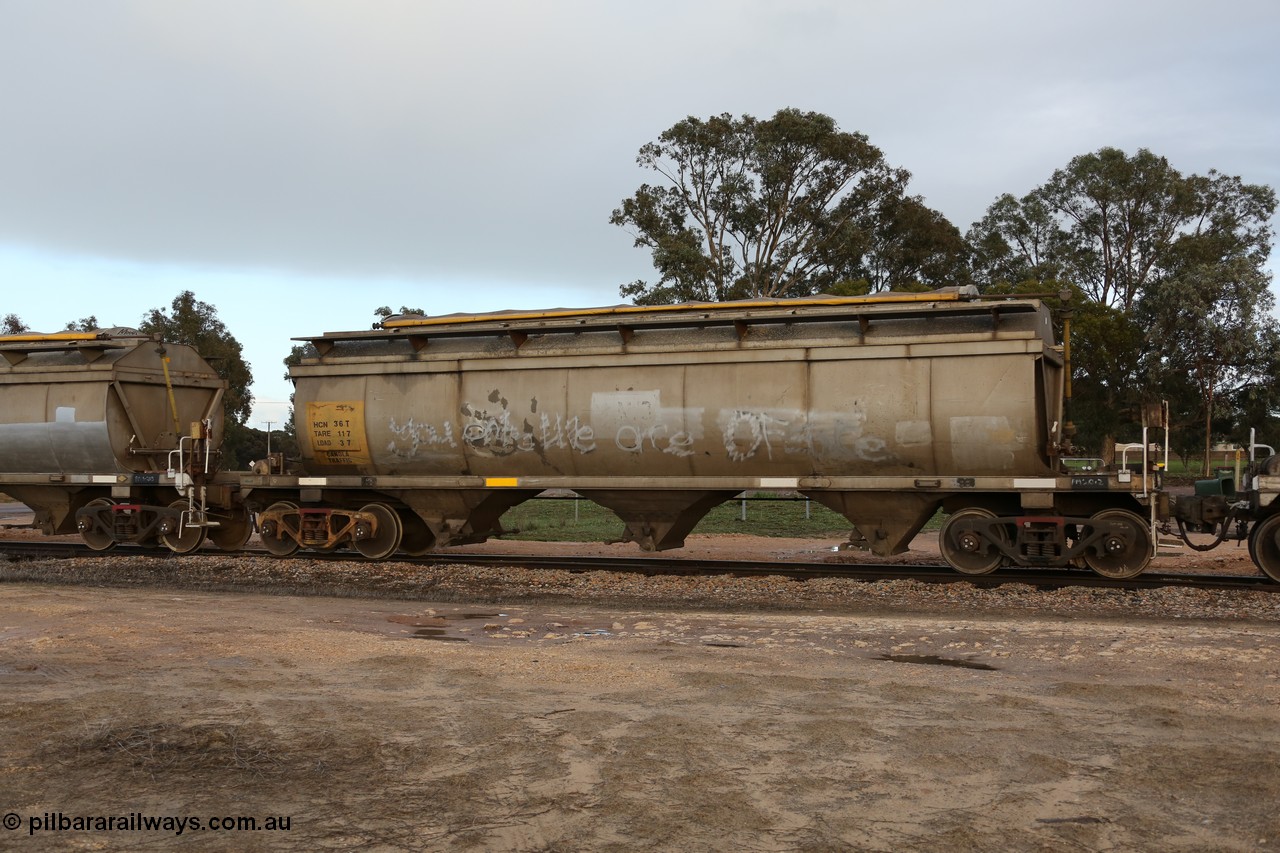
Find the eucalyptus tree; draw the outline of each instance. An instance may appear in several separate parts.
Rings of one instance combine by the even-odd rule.
[[[1061,280],[1070,260],[1069,233],[1039,192],[1033,192],[1020,199],[1010,194],[1001,195],[989,208],[983,219],[970,228],[967,237],[973,252],[973,270],[975,279],[1002,289],[1031,281],[1042,287],[1054,287]]]
[[[1131,156],[1113,147],[1078,156],[1023,198],[1001,195],[967,234],[975,253],[975,275],[989,282],[1007,284],[1032,280],[1054,287],[1067,282],[1084,299],[1077,326],[1078,406],[1095,411],[1103,433],[1096,436],[1104,446],[1124,419],[1132,421],[1145,395],[1172,398],[1177,419],[1199,421],[1207,444],[1217,414],[1247,397],[1255,408],[1266,409],[1275,378],[1262,383],[1257,365],[1265,363],[1270,330],[1270,275],[1264,267],[1272,249],[1275,190],[1211,170],[1205,175],[1185,175],[1146,148]]]
[[[637,246],[650,250],[658,281],[637,281],[621,286],[621,294],[640,304],[804,296],[856,281],[865,291],[914,284],[925,278],[947,282],[966,271],[967,245],[944,216],[905,194],[910,172],[892,166],[863,133],[841,131],[830,116],[784,108],[767,120],[723,114],[706,119],[687,117],[641,148],[636,163],[662,178],[657,184],[644,184],[612,212],[611,223],[631,230]]]
[[[68,322],[65,327],[65,331],[82,332],[92,332],[102,327],[96,315],[90,315],[75,321]]]
[[[1069,269],[1074,280],[1093,301],[1130,311],[1156,285],[1178,272],[1191,248],[1207,263],[1240,257],[1259,267],[1269,254],[1272,235],[1270,221],[1276,206],[1275,190],[1211,171],[1206,175],[1183,175],[1164,159],[1143,148],[1130,158],[1116,148],[1107,148],[1074,158],[1066,168],[1057,170],[1039,192],[1046,205],[1061,217],[1069,238]]]

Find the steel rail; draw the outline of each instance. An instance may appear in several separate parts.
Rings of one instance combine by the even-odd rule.
[[[460,565],[569,571],[574,573],[615,572],[655,575],[783,576],[799,580],[838,578],[867,582],[905,580],[929,583],[968,583],[981,588],[994,588],[1008,584],[1030,585],[1042,590],[1077,586],[1126,590],[1152,589],[1170,587],[1280,593],[1280,585],[1263,576],[1231,576],[1196,573],[1149,572],[1127,580],[1108,579],[1085,569],[1028,569],[1009,566],[985,575],[963,575],[944,565],[801,562],[745,560],[711,560],[657,556],[610,557],[433,553],[418,557],[399,556],[389,561],[417,565]],[[183,559],[165,549],[123,545],[107,551],[95,551],[78,542],[10,541],[0,541],[0,555],[12,559],[79,559],[111,556],[163,560]],[[207,549],[185,557],[212,556],[234,559],[242,557],[268,558],[285,562],[298,559],[362,563],[367,561],[350,551],[324,553],[301,551],[289,558],[274,557],[264,550],[245,550],[233,553]]]

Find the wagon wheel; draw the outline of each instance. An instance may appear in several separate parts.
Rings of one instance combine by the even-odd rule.
[[[209,528],[208,537],[218,549],[226,551],[237,551],[243,548],[253,531],[253,520],[251,515],[247,510],[241,509],[232,512],[225,516],[218,516],[219,527]]]
[[[1257,566],[1271,579],[1280,582],[1280,514],[1274,515],[1255,525],[1249,539],[1250,555]]]
[[[1100,544],[1101,554],[1091,550],[1084,555],[1085,563],[1097,574],[1114,579],[1127,579],[1139,575],[1149,564],[1152,554],[1152,542],[1147,524],[1140,516],[1127,510],[1114,509],[1098,512],[1091,518],[1096,526],[1115,528],[1105,533]]]
[[[421,556],[429,552],[435,546],[435,535],[431,529],[421,518],[411,511],[400,511],[399,516],[403,529],[400,551],[410,556]]]
[[[394,510],[383,504],[368,504],[359,511],[373,516],[376,520],[376,530],[370,535],[355,539],[354,544],[357,550],[365,557],[372,560],[380,560],[390,556],[400,547],[403,534],[403,527],[399,517]]]
[[[999,549],[973,529],[964,529],[974,520],[995,519],[996,515],[988,510],[977,508],[967,508],[952,514],[940,532],[939,543],[942,555],[948,564],[957,571],[969,575],[981,575],[990,573],[1000,566],[1004,556]],[[1007,533],[1000,527],[990,527],[992,538],[1002,544],[1008,543]]]
[[[206,527],[188,527],[183,525],[180,517],[174,530],[160,533],[160,541],[175,554],[187,554],[196,550],[203,544],[206,534]],[[186,500],[177,500],[170,504],[170,509],[185,511],[190,507]]]
[[[96,551],[104,551],[113,548],[117,543],[110,532],[104,531],[96,527],[91,527],[81,531],[82,539],[89,548]],[[109,507],[115,505],[112,500],[105,498],[98,498],[87,503],[84,508],[101,507]]]
[[[300,544],[296,537],[291,535],[287,529],[281,529],[282,526],[287,528],[286,521],[273,519],[263,521],[260,531],[260,535],[263,546],[268,552],[277,557],[284,557],[292,555],[299,550]],[[298,509],[297,505],[290,502],[278,502],[268,506],[267,513],[295,513]]]

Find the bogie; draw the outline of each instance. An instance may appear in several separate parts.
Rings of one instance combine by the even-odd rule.
[[[977,575],[990,573],[1003,564],[1031,567],[1060,567],[1083,564],[1103,576],[1115,579],[1127,579],[1141,573],[1149,563],[1152,549],[1149,525],[1134,512],[1115,508],[1102,510],[1090,517],[1034,515],[998,516],[990,509],[970,507],[954,511],[939,533],[939,546],[943,557],[950,566],[963,573]]]

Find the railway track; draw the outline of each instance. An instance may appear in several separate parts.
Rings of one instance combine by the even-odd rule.
[[[461,565],[587,572],[619,572],[649,575],[781,576],[799,580],[840,578],[863,581],[909,580],[942,584],[967,583],[984,589],[1009,584],[1026,584],[1041,589],[1087,587],[1132,590],[1172,587],[1280,593],[1280,586],[1262,575],[1243,576],[1196,573],[1149,572],[1128,580],[1108,579],[1084,569],[1053,569],[1031,570],[1009,567],[982,576],[962,575],[944,565],[858,564],[812,562],[715,560],[651,556],[637,557],[604,557],[435,553],[427,556],[399,558],[396,562],[423,565]],[[234,554],[213,550],[178,558],[166,549],[123,546],[107,551],[95,551],[78,542],[0,541],[0,557],[12,560],[56,559],[89,559],[132,556],[142,560],[170,561],[202,556],[271,558],[286,563],[294,560],[364,562],[351,552],[323,553],[305,552],[286,558],[273,557],[264,550],[248,549]]]

